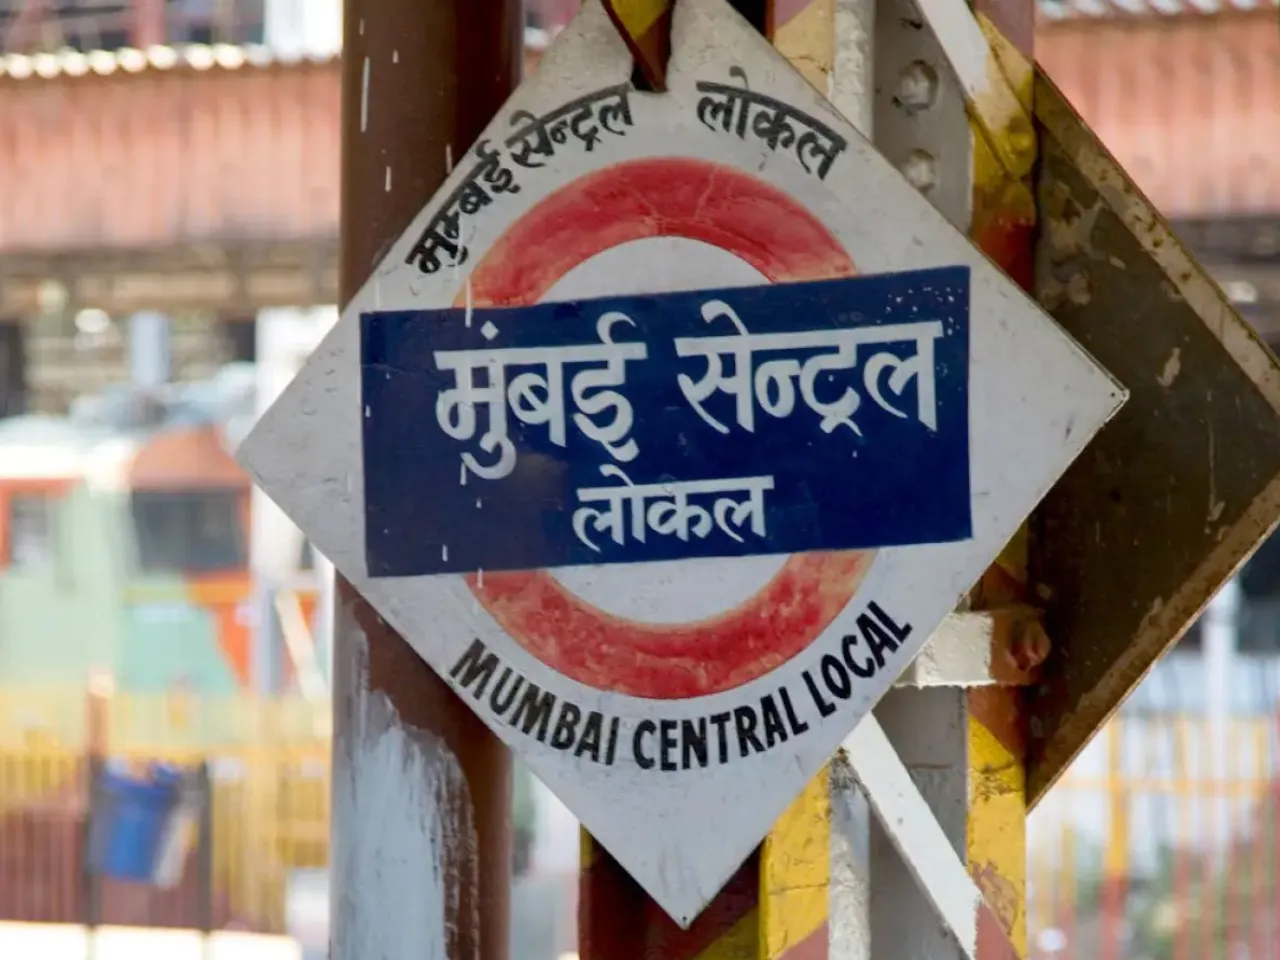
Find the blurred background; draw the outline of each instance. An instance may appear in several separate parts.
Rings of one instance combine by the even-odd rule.
[[[235,445],[336,318],[340,1],[322,0],[0,0],[0,956],[33,956],[40,923],[216,929],[271,935],[286,957],[322,957],[327,939],[328,775],[331,568],[233,463]],[[1280,957],[1280,539],[1265,545],[1184,639],[1164,658],[1031,818],[1029,846],[1031,957],[1161,960]],[[1037,53],[1045,68],[1269,343],[1280,338],[1280,40],[1276,0],[1041,0]],[[552,960],[573,949],[576,826],[565,810],[521,769],[513,814],[517,829],[516,927],[522,960]],[[578,7],[577,0],[527,0],[526,70]]]

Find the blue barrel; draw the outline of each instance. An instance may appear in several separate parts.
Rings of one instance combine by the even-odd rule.
[[[150,883],[155,873],[164,837],[181,796],[182,773],[169,768],[156,767],[150,779],[139,779],[117,771],[103,770],[99,777],[90,835],[90,862],[94,873],[115,878]]]

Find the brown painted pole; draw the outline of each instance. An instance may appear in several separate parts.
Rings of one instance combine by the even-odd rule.
[[[416,960],[438,956],[454,960],[507,960],[511,849],[510,820],[510,758],[504,746],[345,581],[339,581],[335,603],[332,895],[331,960]],[[341,239],[340,284],[342,304],[349,302],[390,246],[443,181],[453,160],[459,160],[519,80],[523,40],[521,0],[345,0],[342,77]]]

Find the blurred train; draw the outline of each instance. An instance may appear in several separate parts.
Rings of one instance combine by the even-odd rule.
[[[185,690],[201,696],[242,692],[251,681],[253,624],[264,608],[255,604],[250,564],[250,479],[233,460],[232,449],[254,416],[256,381],[253,365],[228,365],[206,383],[164,385],[146,391],[126,385],[80,401],[67,417],[23,416],[0,420],[0,683],[27,685],[82,683],[95,673],[108,672],[121,692],[144,694]],[[299,535],[295,580],[274,599],[292,630],[313,625],[318,586],[314,557]],[[309,638],[291,637],[290,651]]]

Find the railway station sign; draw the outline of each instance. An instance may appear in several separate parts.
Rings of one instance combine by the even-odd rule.
[[[723,0],[685,0],[676,7],[666,92],[644,92],[631,85],[633,59],[600,5],[588,4],[453,171],[241,449],[241,458],[266,492],[678,922],[687,926],[892,682],[1124,397],[1124,390],[955,229]]]

